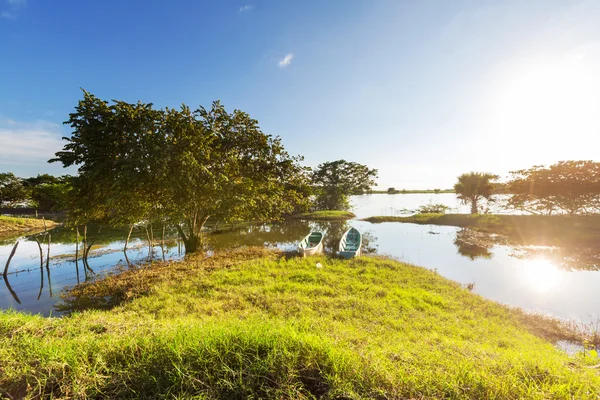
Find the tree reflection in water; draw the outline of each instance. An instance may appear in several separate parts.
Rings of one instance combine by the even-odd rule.
[[[285,251],[296,252],[298,243],[311,231],[320,231],[324,233],[323,243],[325,252],[329,254],[335,254],[338,249],[340,240],[345,231],[349,229],[351,225],[345,221],[311,221],[291,220],[285,222],[266,225],[259,224],[240,227],[227,231],[220,231],[207,235],[206,241],[209,249],[215,250],[245,246],[256,246],[279,247]],[[375,253],[377,249],[374,245],[376,240],[371,231],[363,232],[363,253]]]
[[[456,232],[456,236],[454,243],[457,247],[458,253],[472,260],[480,259],[489,259],[492,257],[491,248],[496,244],[490,235],[477,232],[467,228],[461,228]]]

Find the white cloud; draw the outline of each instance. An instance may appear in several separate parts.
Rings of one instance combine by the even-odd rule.
[[[4,11],[0,13],[0,17],[8,19],[16,19],[16,15],[13,13],[6,11]]]
[[[250,11],[255,8],[254,7],[254,6],[250,4],[246,5],[243,5],[245,6],[239,8],[239,12],[241,13]]]
[[[294,57],[293,53],[288,53],[285,57],[279,60],[278,64],[280,68],[285,68],[290,65]]]
[[[8,119],[0,120],[0,143],[5,144],[0,147],[0,167],[6,167],[7,165],[38,166],[41,168],[45,168],[48,159],[52,158],[56,152],[61,150],[64,144],[61,138],[61,134],[58,125],[44,121],[40,121],[32,123],[24,123]]]
[[[7,2],[10,6],[15,7],[23,6],[27,4],[27,0],[7,0]]]

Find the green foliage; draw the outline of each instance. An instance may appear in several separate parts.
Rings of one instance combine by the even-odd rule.
[[[538,214],[545,214],[550,215],[558,213],[579,214],[596,213],[600,212],[600,163],[591,161],[562,161],[548,167],[542,166],[535,166],[529,169],[512,171],[512,177],[508,184],[508,191],[513,194],[507,204],[513,208]]]
[[[486,173],[469,172],[458,177],[458,182],[453,186],[459,200],[463,203],[471,206],[471,213],[474,214],[478,213],[479,206],[479,202],[484,199],[490,201],[491,197],[494,192],[494,186],[492,181],[499,179],[497,175]]]
[[[429,214],[433,213],[440,214],[445,214],[449,209],[450,211],[450,207],[445,205],[441,203],[428,203],[430,204],[420,206],[416,211],[420,214]]]
[[[264,221],[276,219],[283,214],[307,210],[310,193],[309,179],[306,169],[298,165],[301,158],[289,156],[279,138],[264,134],[258,127],[258,122],[238,109],[229,114],[219,102],[214,102],[210,111],[202,107],[194,111],[183,104],[179,110],[172,109],[156,110],[150,104],[115,101],[110,104],[84,91],[84,96],[67,123],[74,129],[63,150],[52,161],[61,161],[64,166],[79,165],[79,174],[75,179],[70,211],[72,220],[82,224],[88,221],[108,222],[113,225],[127,225],[142,221],[175,224],[183,237],[188,253],[200,249],[202,229],[208,218],[226,222],[243,220]]]
[[[49,174],[38,174],[36,177],[24,178],[22,183],[29,188],[41,185],[66,183],[73,177],[66,175],[59,177],[54,176]]]
[[[399,192],[393,187],[389,187],[391,188],[388,188],[387,193],[390,194],[395,194]]]
[[[316,188],[316,205],[318,209],[325,210],[347,210],[349,206],[348,196],[352,194],[361,194],[370,190],[374,184],[378,173],[376,169],[370,169],[366,166],[361,164],[344,160],[331,161],[318,165],[317,169],[313,172],[312,181]]]
[[[29,193],[29,197],[36,207],[42,210],[49,211],[59,211],[66,210],[69,205],[70,194],[72,189],[71,177],[64,177],[58,178],[48,175],[49,179],[45,179],[45,181],[38,181],[34,184],[30,184],[28,188]],[[30,181],[36,178],[29,178]]]
[[[27,199],[27,192],[22,180],[14,175],[15,174],[8,172],[10,173],[0,173],[0,206],[5,205],[12,207],[18,203],[23,202]]]
[[[184,262],[158,264],[125,272],[123,276],[86,284],[87,290],[120,288],[115,279],[128,287],[123,304],[109,311],[89,311],[58,319],[48,319],[9,311],[0,313],[0,388],[12,397],[95,398],[194,398],[217,399],[244,398],[444,398],[467,399],[508,398],[594,398],[600,389],[600,376],[592,369],[584,368],[589,359],[571,358],[532,333],[552,324],[484,299],[428,270],[385,259],[368,257],[346,261],[326,257],[292,258],[251,250],[218,254],[213,258],[192,257]]]

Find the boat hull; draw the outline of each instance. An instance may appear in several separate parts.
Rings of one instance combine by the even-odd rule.
[[[339,257],[347,259],[357,257],[361,255],[362,241],[362,235],[359,231],[354,228],[350,228],[349,230],[345,232],[340,241],[338,255]]]
[[[323,246],[322,241],[321,243],[315,247],[313,247],[305,249],[300,248],[300,251],[303,257],[311,256],[321,254],[323,253]]]
[[[304,257],[316,255],[323,253],[323,241],[324,235],[320,232],[311,232],[299,243],[298,248],[300,254]]]

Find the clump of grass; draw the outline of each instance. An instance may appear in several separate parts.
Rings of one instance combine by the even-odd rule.
[[[357,217],[352,212],[340,210],[324,210],[320,211],[317,211],[298,214],[291,215],[295,219],[305,220],[326,221],[330,221],[347,220]]]
[[[14,397],[30,396],[76,398],[92,397],[259,398],[594,398],[600,391],[600,377],[595,369],[585,368],[589,358],[571,358],[553,347],[551,343],[530,333],[535,330],[523,321],[527,316],[476,295],[428,270],[383,258],[366,257],[350,261],[325,257],[299,258],[252,249],[215,254],[215,258],[194,257],[178,263],[159,263],[82,287],[81,293],[109,296],[117,283],[116,293],[133,293],[129,297],[121,295],[110,311],[89,310],[61,319],[49,319],[12,312],[0,312],[0,389]],[[118,279],[131,282],[119,284]]]

